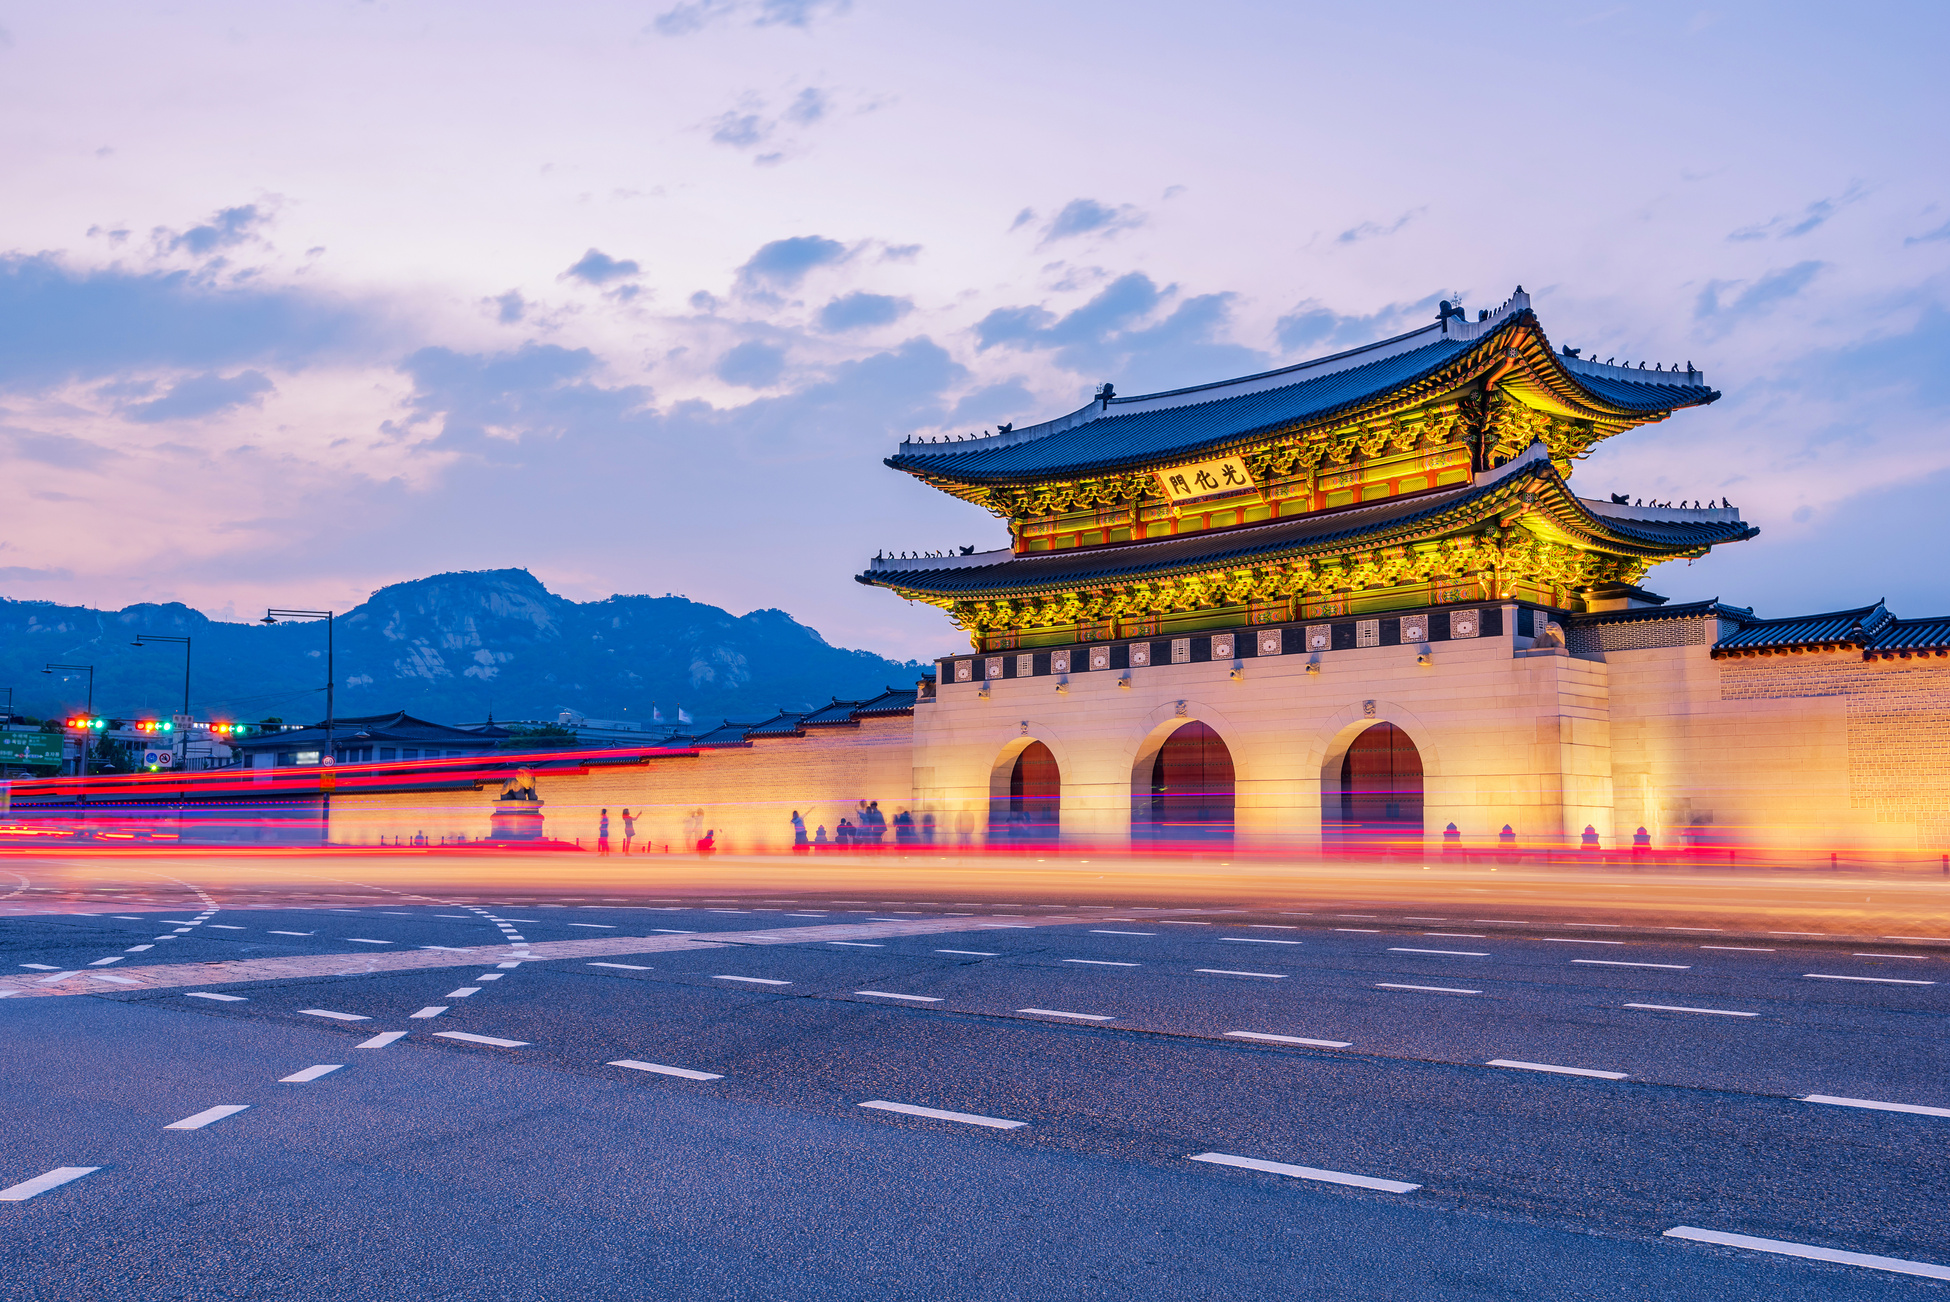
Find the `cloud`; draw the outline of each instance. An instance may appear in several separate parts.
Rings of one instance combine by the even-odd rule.
[[[746,293],[759,294],[796,288],[808,273],[816,268],[843,260],[847,254],[846,246],[834,240],[814,235],[791,237],[770,242],[760,247],[749,260],[738,269],[738,286]]]
[[[571,266],[563,273],[561,278],[575,278],[592,285],[600,286],[639,275],[641,268],[637,261],[615,259],[591,246],[580,260]]]
[[[1405,212],[1391,224],[1385,225],[1370,221],[1361,223],[1342,232],[1336,238],[1336,244],[1353,244],[1367,239],[1390,236],[1398,232],[1412,220],[1427,211],[1427,205]]]
[[[1275,335],[1281,347],[1288,352],[1317,348],[1333,351],[1372,342],[1401,333],[1433,319],[1438,302],[1443,299],[1460,302],[1461,294],[1449,291],[1440,291],[1415,302],[1390,304],[1373,313],[1348,315],[1334,312],[1316,300],[1305,300],[1276,322]]]
[[[990,312],[975,327],[979,350],[1001,347],[1025,351],[1048,351],[1058,364],[1074,372],[1108,379],[1131,373],[1147,391],[1209,381],[1266,368],[1266,355],[1221,340],[1230,325],[1232,294],[1209,294],[1181,300],[1164,318],[1157,317],[1176,291],[1159,289],[1144,273],[1129,273],[1112,282],[1085,304],[1060,318],[1040,306],[1003,307]]]
[[[1817,229],[1842,209],[1865,197],[1866,189],[1858,182],[1851,185],[1839,196],[1818,199],[1807,204],[1800,213],[1793,215],[1777,215],[1768,221],[1736,230],[1726,237],[1729,241],[1746,242],[1772,238],[1785,239],[1798,237]]]
[[[1694,315],[1699,320],[1714,319],[1726,322],[1761,314],[1799,293],[1827,265],[1823,262],[1811,260],[1765,274],[1751,285],[1741,281],[1710,281],[1701,291],[1696,301]]]
[[[718,22],[743,18],[756,27],[781,25],[805,28],[821,18],[844,13],[850,6],[850,0],[690,0],[658,15],[647,30],[666,37],[690,36]]]
[[[640,386],[603,387],[594,379],[600,363],[592,351],[528,343],[515,350],[496,354],[465,354],[441,347],[422,348],[409,356],[399,368],[415,382],[404,423],[388,425],[386,432],[402,437],[421,425],[438,424],[437,433],[427,442],[429,447],[463,452],[494,461],[514,459],[523,443],[553,444],[584,428],[612,424],[648,407],[652,394]]]
[[[1025,207],[1019,211],[1009,227],[1010,232],[1016,230],[1034,221],[1038,215],[1033,208]]]
[[[819,88],[808,87],[801,90],[784,111],[782,115],[785,120],[802,125],[810,125],[820,120],[830,111],[831,101],[827,93]]]
[[[1142,224],[1146,215],[1132,205],[1126,204],[1111,208],[1091,199],[1078,198],[1066,204],[1044,230],[1043,244],[1086,234],[1110,235]]]
[[[822,330],[834,333],[850,330],[893,324],[913,309],[911,300],[861,292],[854,292],[829,301],[818,313],[818,324]]]
[[[132,272],[121,268],[73,269],[50,255],[0,255],[0,386],[50,387],[72,378],[96,378],[154,366],[203,371],[241,364],[271,362],[294,369],[329,356],[376,355],[393,346],[399,327],[394,317],[376,305],[349,303],[307,290],[218,285],[184,271]]]
[[[495,305],[497,320],[505,325],[519,322],[524,318],[528,305],[522,295],[516,290],[510,290],[503,294],[485,301]]]
[[[714,372],[727,383],[752,388],[769,388],[776,384],[784,370],[786,354],[782,348],[756,341],[747,341],[732,348],[721,358]]]
[[[228,378],[212,372],[180,378],[162,397],[126,409],[124,413],[131,420],[147,423],[207,416],[245,404],[256,405],[275,388],[269,378],[258,370],[246,370]]]
[[[96,443],[69,435],[10,432],[0,436],[6,438],[16,457],[59,469],[94,470],[112,456],[111,449]]]
[[[160,227],[153,233],[159,245],[173,251],[184,251],[199,257],[240,244],[251,238],[256,229],[269,219],[253,204],[220,209],[209,221],[182,232],[176,232]]]
[[[1904,242],[1906,246],[1922,243],[1950,240],[1950,221],[1922,235],[1905,238]]]
[[[34,582],[38,581],[61,582],[68,582],[73,580],[73,572],[66,568],[0,567],[0,582]]]
[[[741,113],[730,110],[713,120],[712,141],[735,148],[751,147],[761,143],[771,135],[772,125],[756,112]]]

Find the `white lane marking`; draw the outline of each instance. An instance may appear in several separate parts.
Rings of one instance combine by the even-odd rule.
[[[1089,965],[1128,967],[1135,967],[1141,964],[1134,962],[1077,959],[1066,959],[1062,962]]]
[[[820,913],[789,913],[781,915],[788,917],[800,917],[804,918],[813,917],[824,917],[829,915]]]
[[[1724,929],[1719,928],[1695,927],[1670,926],[1663,929],[1690,932],[1718,932]]]
[[[1152,937],[1158,933],[1151,933],[1132,931],[1101,929],[1092,929],[1089,934],[1103,934],[1129,936]]]
[[[1300,945],[1305,942],[1273,938],[1256,938],[1234,937],[1227,936],[1219,939],[1226,942],[1286,945]]]
[[[102,966],[118,962],[123,961],[123,956],[115,955],[92,961],[88,966]]]
[[[1821,979],[1893,984],[1924,985],[1933,985],[1937,983],[1932,980],[1898,979],[1814,973],[1806,973],[1804,979]]]
[[[1950,1280],[1950,1267],[1924,1262],[1833,1249],[1786,1241],[1685,1226],[1665,1230],[1664,1236],[1730,1247],[1735,1247],[1787,1256],[1846,1264],[1908,1275]]]
[[[280,930],[272,930],[267,933],[269,934],[291,936],[311,936],[316,933],[310,933]]]
[[[474,978],[477,982],[492,981],[502,979],[503,973],[497,972],[481,974]]]
[[[1628,1003],[1622,1007],[1658,1011],[1669,1011],[1742,1017],[1755,1017],[1758,1013],[1732,1010],[1724,1010],[1683,1006],[1672,1006],[1637,1003]]]
[[[0,1191],[0,1202],[21,1202],[103,1168],[97,1167],[61,1167]]]
[[[404,1031],[392,1031],[379,1034],[357,1044],[355,1048],[366,1049],[374,1049],[386,1047],[409,1034]]]
[[[242,930],[247,928],[239,926],[220,924],[210,924],[215,929]]]
[[[1207,921],[1164,919],[1153,919],[1154,925],[1210,925]]]
[[[525,1047],[529,1042],[524,1042],[460,1032],[439,1032],[436,1036],[497,1047]]]
[[[46,985],[59,983],[80,974],[76,971],[71,970],[67,971],[57,971],[54,975],[40,978],[36,981],[36,984]]]
[[[1912,961],[1929,961],[1929,956],[1870,952],[1854,952],[1852,956],[1891,959],[1898,959]]]
[[[1950,938],[1939,938],[1907,936],[1885,935],[1878,938],[1902,941],[1915,941],[1933,943],[1950,943]]]
[[[1537,1063],[1517,1060],[1494,1059],[1487,1062],[1489,1066],[1613,1080],[1627,1079],[1628,1073],[1606,1071]]]
[[[934,952],[957,955],[991,957],[1000,956],[997,952],[969,951],[954,949],[938,949]]]
[[[1649,968],[1667,970],[1690,970],[1690,965],[1681,965],[1641,962],[1581,959],[1571,960],[1574,964],[1631,967],[1636,968]]]
[[[1745,952],[1777,952],[1772,948],[1713,945],[1702,945],[1698,947],[1703,950],[1715,950]]]
[[[600,929],[616,929],[615,924],[600,924],[570,923],[569,926]]]
[[[1435,955],[1460,956],[1490,956],[1488,952],[1456,951],[1402,947],[1390,947],[1388,952]]]
[[[1224,1034],[1229,1037],[1274,1043],[1306,1045],[1306,1046],[1340,1048],[1351,1046],[1352,1042],[1325,1040],[1246,1031],[1229,1031]]]
[[[473,915],[432,915],[437,918],[452,919],[474,921],[479,920]]]
[[[1115,1020],[1114,1016],[1108,1015],[1096,1015],[1038,1008],[1018,1008],[1017,1013],[1078,1019],[1099,1022]]]
[[[652,928],[651,932],[662,934],[696,934],[695,930],[658,928]]]
[[[855,995],[883,997],[918,1002],[942,1002],[941,997],[932,997],[872,990],[856,990]]]
[[[1292,930],[1299,929],[1296,924],[1246,924],[1253,929],[1277,929]]]
[[[453,998],[461,998],[468,997],[479,992],[481,987],[463,987],[450,992],[444,997]]]
[[[371,1020],[368,1016],[351,1014],[319,1009],[302,1009],[298,1011],[302,1014],[349,1021],[364,1020]]]
[[[713,979],[721,979],[747,983],[780,986],[792,984],[790,980],[780,980],[731,975],[715,975]]]
[[[1811,1095],[1803,1097],[1800,1101],[1823,1104],[1942,1117],[1950,1117],[1950,1108],[1946,1108],[1894,1103],[1827,1095]]]
[[[196,1130],[247,1109],[250,1105],[218,1105],[163,1127],[169,1130]]]
[[[60,970],[57,966],[35,963],[23,963],[18,965],[26,969],[51,972]]]
[[[128,953],[142,952],[154,948],[153,944],[147,943],[131,946],[123,952]]]
[[[1407,1193],[1419,1189],[1421,1185],[1226,1154],[1214,1152],[1189,1155],[1191,1160],[1334,1184],[1395,1193]]]
[[[343,939],[352,943],[364,943],[382,945],[389,945],[395,943],[389,940],[382,940],[352,937]]]
[[[1199,973],[1208,974],[1277,979],[1285,979],[1287,974],[1217,969],[1202,969],[1194,969]]]
[[[1610,929],[1621,929],[1623,924],[1568,923],[1567,923],[1562,925],[1572,927]]]
[[[588,966],[629,970],[653,970],[650,966],[608,962],[589,962]],[[500,974],[494,974],[497,978]],[[486,977],[476,979],[487,979]]]
[[[193,997],[217,1001],[232,1002],[247,1001],[245,997],[213,992],[186,992],[184,997]]]
[[[1484,934],[1472,933],[1447,933],[1423,932],[1425,936],[1445,938],[1486,938]]]
[[[409,1016],[414,1019],[428,1019],[439,1016],[448,1010],[448,1006],[426,1006]]]
[[[628,1059],[610,1061],[607,1065],[672,1076],[691,1080],[704,1081],[722,1079],[723,1075]]]
[[[1377,988],[1471,995],[1482,994],[1482,990],[1392,983],[1377,983]]]
[[[870,947],[874,948],[885,947],[882,944],[861,942],[828,941],[829,944],[851,947]]]
[[[87,972],[81,974],[96,980],[131,985],[139,984],[138,980],[108,973]]]
[[[497,963],[497,967],[501,969],[514,969],[519,967],[522,960],[516,960]]]
[[[430,950],[450,952],[468,952],[470,947],[457,947],[437,945],[422,945],[417,948],[424,950]]]
[[[1342,932],[1364,934],[1380,934],[1379,929],[1339,928],[1332,928],[1337,932]]]
[[[1540,938],[1546,943],[1567,943],[1597,945],[1622,945],[1627,942],[1590,938]]]
[[[1013,1129],[1025,1126],[1026,1122],[879,1100],[860,1102],[859,1107],[999,1129]]]
[[[341,1068],[344,1064],[321,1064],[306,1068],[280,1079],[280,1083],[305,1083],[313,1081]]]

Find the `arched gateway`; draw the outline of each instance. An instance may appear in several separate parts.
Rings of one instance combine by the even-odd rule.
[[[1051,844],[1057,840],[1060,826],[1061,774],[1053,752],[1042,741],[1033,741],[1017,753],[1009,767],[1006,794],[997,786],[991,809],[990,840],[996,844],[1029,846]]]
[[[1420,838],[1423,832],[1423,770],[1420,753],[1406,732],[1392,723],[1380,722],[1356,735],[1342,760],[1340,776],[1339,833],[1345,839],[1356,841],[1390,841]]]
[[[1217,732],[1204,723],[1191,721],[1174,730],[1165,740],[1150,763],[1148,791],[1140,791],[1134,805],[1133,841],[1159,843],[1197,843],[1230,842],[1233,833],[1235,800],[1234,770],[1230,752]]]

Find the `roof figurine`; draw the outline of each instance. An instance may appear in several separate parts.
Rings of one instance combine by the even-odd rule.
[[[1551,347],[1522,288],[1472,323],[1458,304],[1444,300],[1433,323],[1405,334],[1278,370],[1165,392],[1122,397],[1105,381],[1086,406],[1063,417],[948,446],[908,440],[886,464],[1005,518],[1011,534],[1008,549],[935,558],[878,558],[859,579],[941,607],[985,650],[1114,636],[1123,627],[1155,632],[1516,597],[1575,612],[1581,591],[1603,584],[1636,584],[1651,565],[1754,535],[1731,507],[1651,508],[1579,498],[1567,485],[1575,463],[1605,438],[1719,398],[1697,370],[1615,366]]]

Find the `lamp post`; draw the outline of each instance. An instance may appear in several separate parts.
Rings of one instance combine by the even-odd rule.
[[[325,620],[327,627],[327,682],[325,687],[327,715],[324,740],[320,755],[321,767],[335,764],[334,741],[335,726],[334,699],[335,671],[333,653],[333,633],[334,611],[268,609],[261,623],[271,625],[284,620]],[[321,775],[321,840],[328,843],[330,834],[330,775]]]
[[[85,672],[88,676],[87,703],[85,709],[89,722],[83,729],[82,751],[79,766],[80,783],[77,790],[77,807],[85,807],[86,780],[88,767],[92,752],[92,716],[92,695],[94,666],[57,663],[48,663],[42,672],[50,674],[60,671]]]
[[[188,722],[190,714],[190,684],[191,638],[187,636],[157,635],[139,632],[131,646],[141,647],[154,643],[181,643],[185,649],[184,684],[182,714],[184,724],[181,737],[182,745],[182,759],[181,770],[188,771]]]

